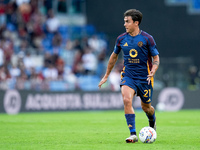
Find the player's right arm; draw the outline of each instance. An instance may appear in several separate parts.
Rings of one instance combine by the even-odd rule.
[[[106,72],[104,76],[100,82],[99,83],[98,87],[101,88],[102,84],[103,84],[107,81],[108,77],[114,66],[118,58],[118,54],[117,54],[113,52],[110,57],[109,60]]]

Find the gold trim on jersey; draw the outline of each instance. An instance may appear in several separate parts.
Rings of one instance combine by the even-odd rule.
[[[154,86],[154,76],[153,78],[152,76],[151,81],[152,89]],[[150,74],[150,68],[147,60],[147,64],[148,74]]]
[[[125,73],[125,66],[124,66],[121,72],[121,79],[123,79],[124,75],[123,77],[122,73]]]

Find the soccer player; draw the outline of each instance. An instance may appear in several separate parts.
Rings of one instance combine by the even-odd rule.
[[[126,140],[127,143],[134,143],[138,141],[138,138],[136,134],[135,121],[135,113],[132,104],[133,97],[137,94],[141,99],[141,105],[143,110],[146,114],[149,122],[149,126],[156,129],[156,124],[155,109],[151,105],[153,90],[154,76],[158,68],[159,64],[159,53],[157,49],[156,44],[152,36],[144,31],[140,30],[139,26],[142,20],[143,15],[139,10],[133,9],[129,9],[124,14],[124,25],[126,32],[118,36],[113,53],[110,56],[106,72],[99,84],[99,88],[107,81],[108,77],[114,66],[118,58],[118,55],[122,49],[123,53],[124,61],[124,67],[121,73],[121,84],[120,82],[122,97],[123,97],[124,109],[126,121],[130,131],[130,136]]]

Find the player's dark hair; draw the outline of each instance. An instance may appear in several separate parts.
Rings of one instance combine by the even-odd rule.
[[[138,10],[134,9],[130,9],[128,10],[124,13],[124,17],[127,16],[131,16],[133,21],[135,22],[136,21],[140,22],[138,23],[140,24],[142,20],[143,14]]]

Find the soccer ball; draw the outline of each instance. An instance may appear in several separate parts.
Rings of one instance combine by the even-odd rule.
[[[157,134],[155,130],[153,128],[149,127],[145,127],[141,129],[139,133],[139,138],[141,142],[146,143],[152,143],[156,140],[157,136]]]

